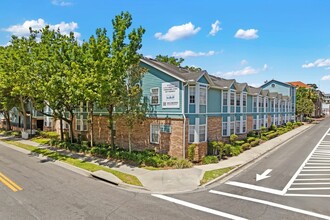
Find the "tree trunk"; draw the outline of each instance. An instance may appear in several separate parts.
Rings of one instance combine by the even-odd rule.
[[[111,147],[115,147],[114,133],[113,130],[113,105],[110,105],[108,109],[109,115],[109,128],[111,132]]]
[[[69,122],[70,126],[69,130],[70,128],[70,138],[72,144],[74,141],[73,125],[73,120],[74,116],[72,112],[70,112],[70,121]]]
[[[6,130],[9,131],[11,130],[11,123],[9,113],[9,111],[5,111],[4,114],[4,115],[6,122]]]
[[[20,100],[21,108],[23,116],[23,130],[26,131],[27,127],[27,122],[26,111],[23,98],[24,97],[20,96]]]
[[[91,141],[91,147],[93,147],[94,143],[94,135],[93,122],[93,118],[94,120],[93,115],[93,103],[91,103],[90,110],[90,119],[91,133],[91,139],[90,137]]]
[[[60,137],[62,142],[64,140],[63,131],[63,120],[64,119],[60,118]]]
[[[131,142],[131,129],[130,127],[128,132],[129,146],[129,151],[131,154],[132,149]]]

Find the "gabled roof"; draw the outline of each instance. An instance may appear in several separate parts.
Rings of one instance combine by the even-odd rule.
[[[292,87],[292,85],[287,83],[282,82],[274,79],[271,80],[260,86],[261,87],[263,88],[271,84],[271,83],[275,83],[280,84],[287,86]]]
[[[226,79],[219,77],[211,75],[209,75],[215,86],[216,86],[222,89],[230,89],[230,88],[236,81],[233,79]]]
[[[267,96],[269,94],[269,90],[262,90],[261,92],[262,96]]]
[[[278,93],[276,92],[272,92],[270,93],[269,94],[269,98],[277,98],[278,97]]]
[[[209,83],[213,84],[212,80],[211,80],[206,71],[202,71],[194,72],[184,68],[178,67],[174,65],[168,63],[162,62],[160,62],[156,60],[143,57],[140,61],[153,67],[160,70],[165,73],[183,82],[189,82],[193,83],[198,81],[202,76],[205,76]]]
[[[293,82],[286,82],[289,84],[293,86],[298,87],[309,88],[307,89],[311,88],[313,88],[308,85],[300,81],[295,81]]]
[[[236,91],[239,92],[241,92],[248,86],[247,83],[239,83],[235,82]]]
[[[248,93],[252,95],[259,95],[261,93],[262,89],[260,87],[256,88],[258,87],[247,86]]]

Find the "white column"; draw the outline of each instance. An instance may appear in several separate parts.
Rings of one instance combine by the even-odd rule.
[[[194,135],[195,133],[194,137],[194,141],[195,143],[199,143],[199,123],[200,119],[199,118],[195,118],[195,130]]]

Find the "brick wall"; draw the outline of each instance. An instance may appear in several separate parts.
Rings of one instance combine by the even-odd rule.
[[[207,155],[207,142],[203,142],[203,143],[194,144],[196,145],[195,150],[194,160],[198,162],[201,161],[203,157]]]
[[[218,117],[212,116],[214,117],[210,116],[212,117],[208,117],[207,122],[208,129],[207,131],[208,137],[207,137],[209,141],[218,140],[222,140],[222,117]]]
[[[253,116],[251,115],[247,115],[247,133],[253,130]]]

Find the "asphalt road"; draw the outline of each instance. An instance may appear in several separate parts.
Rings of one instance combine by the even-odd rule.
[[[0,145],[0,219],[22,219],[26,220],[31,219],[321,219],[330,219],[330,172],[327,168],[327,161],[330,167],[330,151],[328,154],[327,146],[330,141],[330,135],[326,135],[330,125],[329,118],[283,145],[275,151],[234,175],[225,182],[218,183],[197,192],[171,195],[153,195],[128,191],[109,184],[63,168],[50,161],[41,160],[32,155],[27,155]],[[268,178],[256,181],[256,174],[261,174],[267,170],[271,170],[268,174]],[[305,167],[301,165],[307,163]],[[13,184],[8,184],[10,180]]]

